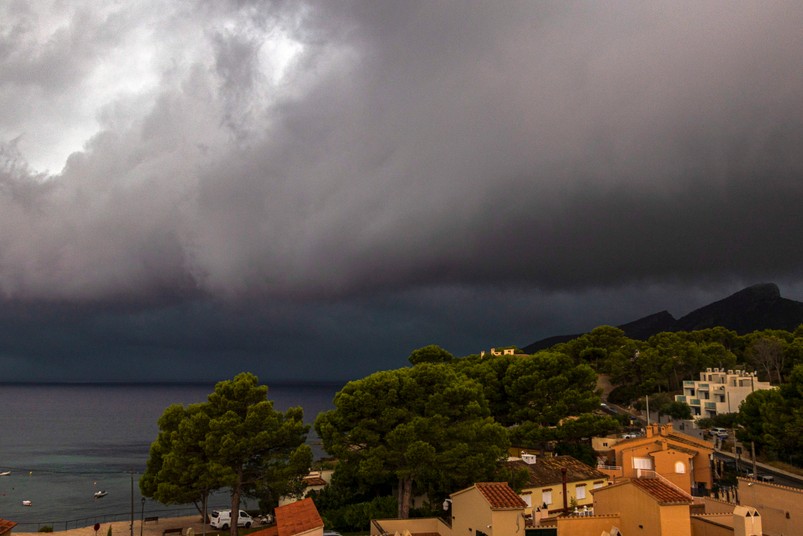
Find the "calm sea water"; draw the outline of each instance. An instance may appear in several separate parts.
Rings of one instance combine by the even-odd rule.
[[[100,522],[130,519],[133,501],[136,521],[143,515],[187,515],[193,513],[191,504],[182,508],[166,507],[152,501],[142,503],[137,481],[145,468],[150,444],[158,433],[157,420],[167,406],[174,403],[185,404],[205,401],[214,385],[90,385],[0,385],[0,471],[11,471],[10,475],[0,477],[0,518],[18,522],[18,532],[36,531],[42,525],[50,525],[57,531]],[[318,413],[332,408],[334,395],[343,385],[278,384],[269,386],[269,397],[279,411],[295,405],[303,407],[306,421],[311,424]],[[220,492],[213,497],[213,505],[222,506],[228,504],[228,493]],[[318,456],[322,454],[312,431],[309,440]],[[109,494],[100,500],[93,497],[96,490],[105,490]],[[31,500],[32,506],[23,506],[22,500]]]

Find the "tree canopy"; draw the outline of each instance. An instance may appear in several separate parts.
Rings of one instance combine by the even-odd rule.
[[[213,467],[203,445],[206,436],[209,431],[209,419],[203,404],[193,404],[186,407],[176,404],[168,407],[158,421],[159,431],[157,438],[150,447],[150,453],[145,472],[140,479],[140,489],[143,496],[151,498],[167,505],[193,503],[202,515],[205,513],[207,500],[210,492],[223,487],[225,483],[224,475]]]
[[[508,444],[505,429],[492,419],[480,385],[443,364],[420,363],[413,368],[379,372],[362,379],[348,383],[335,397],[335,408],[318,416],[315,426],[326,451],[338,458],[339,464],[352,467],[363,482],[374,483],[391,478],[396,479],[398,487],[398,516],[408,518],[413,487],[434,499],[481,479],[491,477],[496,470],[496,462],[505,455]]]
[[[409,361],[413,366],[421,363],[444,363],[454,361],[454,357],[451,353],[437,345],[431,344],[413,351],[408,358]]]
[[[152,445],[146,472],[140,480],[140,488],[144,496],[153,498],[167,504],[204,501],[209,492],[215,489],[227,488],[231,490],[232,536],[236,536],[237,518],[242,495],[253,496],[270,505],[276,504],[280,495],[297,491],[312,462],[311,450],[305,443],[308,427],[303,422],[303,411],[299,408],[291,408],[285,412],[274,410],[272,402],[267,399],[268,387],[258,383],[257,377],[249,373],[241,373],[232,380],[219,381],[205,403],[194,404],[185,408],[179,405],[169,406],[159,421],[159,435]]]

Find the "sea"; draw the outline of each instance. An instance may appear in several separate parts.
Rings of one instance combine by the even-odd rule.
[[[16,532],[35,532],[46,526],[58,531],[107,522],[158,516],[165,517],[191,515],[197,512],[193,505],[166,506],[140,496],[138,481],[145,469],[151,443],[157,437],[159,417],[169,405],[203,402],[214,389],[213,384],[0,384],[0,473],[11,471],[7,476],[0,476],[0,518],[16,522]],[[273,401],[275,409],[283,411],[292,406],[302,406],[306,423],[312,424],[319,413],[332,408],[334,395],[344,384],[270,383],[268,398]],[[229,492],[220,491],[211,496],[211,507],[224,507],[229,504]],[[317,459],[324,455],[313,429],[307,438]],[[245,508],[259,508],[255,501],[246,501]],[[96,491],[108,492],[102,499],[93,497]]]

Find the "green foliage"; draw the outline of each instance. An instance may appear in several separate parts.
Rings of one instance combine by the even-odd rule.
[[[108,527],[106,536],[112,536],[112,526],[111,523]]]
[[[211,491],[224,487],[225,483],[224,475],[212,465],[209,455],[203,447],[203,443],[209,431],[209,416],[204,404],[193,404],[188,406],[172,405],[168,407],[158,421],[159,433],[150,448],[150,453],[145,472],[140,479],[140,490],[143,496],[154,499],[165,505],[194,503],[201,514],[206,500]]]
[[[677,401],[672,401],[666,406],[664,413],[674,419],[692,419],[692,414],[690,406],[686,403]]]
[[[236,535],[236,521],[235,514],[239,509],[241,495],[256,496],[263,505],[275,505],[279,496],[300,490],[301,480],[307,473],[312,462],[311,449],[304,443],[309,427],[303,423],[303,410],[299,407],[290,408],[284,413],[274,410],[272,402],[267,399],[268,386],[259,385],[257,377],[249,373],[240,373],[232,380],[220,381],[208,398],[207,409],[210,418],[209,431],[205,437],[204,448],[211,461],[211,467],[216,474],[222,474],[226,483],[232,490],[232,536]]]
[[[770,459],[776,459],[800,466],[803,465],[803,365],[796,365],[789,375],[789,380],[778,389],[757,391],[748,396],[741,405],[737,422],[741,427],[737,432],[737,438],[744,442],[754,442],[757,452],[762,453]]]
[[[322,518],[327,529],[334,529],[345,532],[369,532],[371,519],[393,518],[396,514],[397,502],[395,498],[391,496],[375,497],[371,500],[351,503],[344,503],[338,506],[320,507],[325,503],[317,493],[310,494],[319,509]]]
[[[555,452],[559,455],[568,455],[592,467],[596,467],[597,463],[597,456],[590,443],[570,443],[557,443]]]
[[[546,426],[557,425],[564,417],[592,411],[598,408],[600,400],[596,392],[596,374],[589,365],[575,365],[566,355],[550,352],[541,352],[535,355],[515,359],[507,369],[504,380],[505,389],[508,396],[508,424],[525,423],[536,423]]]
[[[337,471],[350,470],[360,480],[362,489],[396,478],[399,485],[398,502],[398,517],[407,517],[413,484],[420,492],[442,499],[445,494],[493,475],[497,460],[505,454],[508,444],[506,430],[492,419],[480,385],[457,372],[450,365],[422,363],[412,368],[380,372],[347,384],[335,397],[335,408],[318,416],[315,427],[326,451],[340,459]]]
[[[49,525],[45,525],[41,527],[40,527],[37,532],[46,533],[54,532],[53,531],[53,527]]]
[[[280,496],[299,492],[302,488],[302,477],[307,474],[312,461],[311,449],[305,443],[308,427],[304,424],[302,408],[291,408],[284,413],[274,410],[272,402],[267,399],[267,387],[259,384],[254,374],[242,373],[233,379],[218,383],[206,402],[185,407],[178,405],[169,406],[159,420],[159,434],[152,445],[146,471],[140,479],[140,489],[143,495],[166,504],[189,502],[204,502],[210,491],[226,487],[231,489],[233,519],[232,526],[236,531],[236,514],[239,510],[240,498],[244,495],[258,498],[263,507],[275,506]]]
[[[417,365],[421,363],[445,363],[453,361],[455,356],[439,346],[433,344],[414,350],[408,358],[409,362],[413,365]]]
[[[613,388],[608,395],[607,400],[612,403],[625,406],[629,405],[640,397],[644,395],[640,390],[638,385],[632,384],[626,384],[624,385],[620,385]]]
[[[710,418],[701,418],[696,421],[696,425],[700,428],[707,429],[715,427],[731,429],[736,427],[739,415],[738,413],[727,413],[716,415]]]

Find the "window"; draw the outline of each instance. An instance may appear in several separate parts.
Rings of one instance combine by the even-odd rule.
[[[633,468],[638,469],[653,470],[652,462],[652,458],[633,457]]]
[[[519,496],[523,499],[527,506],[528,507],[532,507],[532,497],[531,493],[527,493]]]
[[[586,488],[585,484],[581,485],[576,486],[575,494],[577,500],[581,500],[586,498]]]
[[[604,481],[595,481],[593,485],[594,490],[595,489],[598,489],[604,486]]]
[[[551,505],[553,501],[552,496],[552,489],[542,490],[542,497],[543,503],[547,505]]]
[[[686,472],[685,464],[681,461],[679,461],[675,463],[675,473],[682,474]]]

